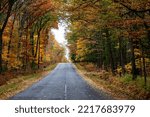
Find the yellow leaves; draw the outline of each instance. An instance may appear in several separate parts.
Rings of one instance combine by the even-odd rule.
[[[139,49],[134,49],[134,53],[136,57],[140,57],[141,55],[141,50]]]
[[[60,0],[51,0],[52,6],[56,9],[62,8],[61,7],[62,4]]]
[[[34,35],[34,39],[37,39],[38,35]]]
[[[136,68],[139,69],[143,69],[143,62],[142,64],[143,60],[142,58],[139,58],[135,60]],[[131,63],[127,63],[129,64],[125,65],[125,70],[126,68],[127,73],[131,73],[132,71],[132,67]],[[145,61],[146,65],[150,64],[150,59],[149,58],[145,58]],[[121,68],[120,67],[116,70],[121,71]]]
[[[7,43],[9,39],[9,34],[10,36],[9,32],[10,34],[10,27],[7,26],[5,29],[3,36],[3,40],[6,44]]]
[[[120,65],[116,70],[118,74],[122,73],[122,69]]]
[[[6,53],[8,53],[6,45],[3,49],[4,49],[2,56],[3,60],[6,61],[8,60],[7,57],[8,54]]]
[[[6,52],[6,48],[3,54],[3,59],[5,62],[6,64],[7,62],[8,67],[7,65],[8,69],[15,69],[13,68],[18,69],[22,66],[22,62],[18,60],[17,59],[17,55],[13,53],[10,53],[8,56],[7,50]],[[8,59],[8,57],[9,57],[9,58]]]
[[[86,39],[81,38],[77,40],[77,48],[76,53],[77,57],[76,55],[76,60],[82,61],[86,59],[86,55],[87,55],[93,52],[93,50],[90,50],[88,47],[90,43],[90,41]]]
[[[9,67],[7,68],[12,69],[12,68],[19,69],[21,66],[22,68],[22,64],[23,65],[21,61],[19,61],[15,58],[11,58],[8,64],[9,64]]]
[[[136,67],[140,69],[141,68],[142,70],[142,58],[137,59],[135,61]]]
[[[149,58],[145,58],[145,62],[148,64],[150,64],[150,59]]]
[[[81,22],[74,22],[73,21],[72,26],[76,31],[77,28],[78,30],[81,25]]]
[[[131,63],[127,63],[129,64],[125,65],[125,70],[126,68],[127,73],[131,73],[132,72],[132,68]]]
[[[2,62],[1,60],[2,66],[3,66],[10,69],[16,68],[17,69],[22,67],[20,66],[24,66],[27,70],[28,67],[36,67],[36,63],[35,65],[33,65],[35,61],[39,63],[41,63],[46,59],[44,58],[48,58],[46,52],[52,49],[53,52],[50,52],[50,55],[55,56],[54,61],[58,56],[59,60],[63,55],[63,47],[60,47],[58,43],[57,42],[53,40],[51,44],[48,45],[48,41],[50,29],[51,27],[58,28],[58,19],[59,9],[61,6],[61,0],[28,0],[30,1],[25,1],[21,2],[17,8],[18,9],[12,9],[13,12],[11,13],[7,23],[6,27],[2,36],[3,45],[2,50]],[[5,18],[0,18],[2,21],[0,24],[0,28],[6,18],[4,17]],[[51,46],[51,48],[50,49],[48,48],[47,50],[47,46]],[[6,15],[6,11],[2,14]],[[39,36],[38,38],[38,34],[42,34]]]

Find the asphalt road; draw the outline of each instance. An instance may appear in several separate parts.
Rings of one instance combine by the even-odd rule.
[[[105,100],[112,99],[111,97],[102,91],[97,91],[88,85],[81,77],[76,71],[72,64],[70,63],[61,63],[57,65],[57,66],[50,74],[40,81],[24,91],[18,94],[11,98],[9,99],[16,100]]]

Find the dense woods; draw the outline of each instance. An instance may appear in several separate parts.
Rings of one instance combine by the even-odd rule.
[[[20,71],[25,72],[37,70],[44,68],[48,65],[64,61],[66,61],[64,57],[64,47],[57,42],[51,31],[52,27],[57,29],[60,22],[67,23],[66,36],[68,43],[68,47],[70,51],[70,58],[72,62],[81,64],[85,66],[89,64],[94,66],[97,72],[101,73],[102,71],[106,72],[113,77],[121,78],[127,75],[132,76],[132,81],[136,81],[138,79],[142,79],[143,83],[143,89],[149,91],[150,89],[150,0],[0,0],[0,81],[0,85],[4,84],[1,80],[4,79],[4,75]]]
[[[28,71],[39,69],[47,65],[55,63],[60,62],[64,59],[64,48],[55,41],[54,37],[51,33],[51,28],[58,28],[59,16],[59,8],[61,4],[60,0],[0,0],[0,73],[0,77],[3,77],[4,73],[8,71],[13,71],[14,72],[19,70]]]
[[[132,79],[135,80],[137,79],[137,76],[142,76],[146,86],[147,80],[150,75],[150,0],[68,0],[66,7],[68,12],[66,15],[70,17],[68,22],[70,23],[69,27],[70,31],[66,36],[68,40],[69,44],[71,61],[76,62],[93,63],[100,70],[105,70],[112,73],[112,75],[116,75],[123,76],[126,74],[132,74]]]

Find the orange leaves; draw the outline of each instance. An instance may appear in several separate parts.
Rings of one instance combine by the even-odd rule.
[[[27,7],[26,9],[27,11],[28,22],[27,27],[29,27],[33,25],[36,21],[40,20],[39,18],[44,16],[45,14],[49,13],[53,14],[57,9],[54,5],[55,5],[52,0],[41,0],[43,1],[39,0],[35,0],[31,1],[31,2]],[[57,15],[56,13],[55,15]]]
[[[57,29],[58,29],[58,22],[56,21],[54,22],[53,22],[51,27]]]
[[[28,5],[28,10],[29,8],[30,12],[37,14],[36,13],[45,11],[46,9],[46,11],[53,8],[53,6],[51,2],[51,0],[41,0],[43,1],[39,0],[33,0],[33,1],[30,5],[29,7]]]
[[[29,67],[35,68],[38,63],[38,68],[41,68],[40,67],[39,63],[44,62],[44,58],[46,57],[47,46],[49,46],[48,40],[49,36],[50,29],[51,27],[58,28],[58,18],[59,12],[61,5],[61,0],[14,0],[10,2],[10,1],[6,0],[2,0],[0,4],[0,28],[4,27],[4,34],[2,31],[1,34],[3,38],[1,39],[3,43],[1,43],[2,46],[0,56],[0,73],[2,70],[3,66],[6,68],[11,69],[16,68],[20,68],[24,67],[26,69]],[[63,49],[59,45],[54,42],[55,44],[55,52],[59,51],[55,57],[60,56],[58,55],[63,56]]]

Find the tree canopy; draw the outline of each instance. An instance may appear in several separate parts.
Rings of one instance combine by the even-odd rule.
[[[111,71],[113,75],[120,74],[118,75],[123,75],[127,73],[132,74],[133,80],[137,78],[138,75],[144,76],[145,86],[147,82],[147,77],[150,73],[150,14],[150,1],[148,0],[89,0],[69,0],[66,4],[67,17],[69,15],[69,21],[71,25],[69,26],[70,30],[67,36],[69,44],[70,52],[70,58],[75,62],[89,62],[95,64],[99,69],[103,69],[107,71]]]

